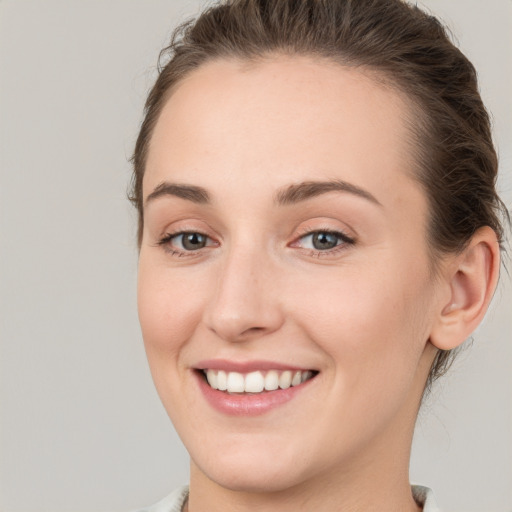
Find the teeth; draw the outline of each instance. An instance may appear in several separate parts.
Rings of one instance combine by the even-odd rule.
[[[301,383],[302,379],[301,376],[301,372],[298,371],[294,373],[291,384],[292,386],[296,386]]]
[[[301,382],[304,382],[312,377],[312,373],[311,371],[301,372]]]
[[[265,380],[263,376],[260,371],[256,371],[250,373],[246,375],[245,380],[245,392],[257,393],[262,392],[265,388]]]
[[[274,370],[269,370],[271,371],[268,371],[265,377],[265,390],[270,391],[272,391],[278,389],[279,385],[279,379],[278,372]]]
[[[227,378],[227,391],[231,393],[240,393],[245,391],[245,380],[243,374],[235,372],[229,372]]]
[[[208,369],[206,373],[207,380],[210,386],[214,389],[218,389],[218,381],[217,374],[214,370]]]
[[[273,391],[279,389],[287,389],[291,386],[296,386],[312,378],[314,373],[310,371],[270,370],[265,372],[259,371],[255,371],[245,374],[234,372],[226,372],[222,370],[217,370],[209,369],[205,371],[208,384],[213,388],[230,393],[260,393],[264,391]]]
[[[292,372],[290,371],[284,371],[281,375],[279,379],[279,387],[282,389],[286,389],[290,387],[291,386],[292,378]]]
[[[217,374],[217,389],[224,391],[227,390],[227,376],[226,372],[221,370]]]

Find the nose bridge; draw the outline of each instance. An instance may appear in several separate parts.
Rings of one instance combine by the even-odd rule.
[[[227,249],[220,265],[215,288],[211,296],[210,303],[205,312],[205,321],[209,329],[213,330],[220,337],[228,341],[239,341],[268,333],[278,329],[282,322],[281,313],[276,298],[275,266],[271,263],[268,255],[262,246],[257,247],[255,243],[239,241]]]

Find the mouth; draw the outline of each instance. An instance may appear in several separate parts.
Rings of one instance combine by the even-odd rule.
[[[258,370],[245,373],[213,369],[203,369],[199,371],[210,388],[230,394],[241,395],[248,395],[261,394],[296,387],[314,378],[319,373],[314,370],[280,370],[276,369],[264,370]]]

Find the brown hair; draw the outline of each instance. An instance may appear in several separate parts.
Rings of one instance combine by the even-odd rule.
[[[495,189],[498,164],[492,140],[489,117],[478,91],[476,71],[471,63],[452,43],[443,27],[436,18],[400,0],[225,0],[206,9],[198,18],[187,21],[174,31],[170,44],[160,54],[158,77],[146,101],[144,117],[133,156],[134,171],[130,198],[137,208],[139,216],[138,239],[140,247],[143,228],[143,208],[142,183],[152,133],[161,111],[176,84],[188,74],[206,62],[222,58],[255,60],[279,54],[295,54],[326,58],[346,66],[359,67],[375,72],[380,79],[404,92],[412,101],[419,113],[412,127],[416,145],[414,149],[417,165],[415,176],[425,189],[430,204],[429,241],[435,267],[436,255],[462,250],[478,228],[489,225],[495,232],[501,244],[503,233],[500,215],[509,216]],[[453,357],[451,351],[439,351],[434,362],[427,385],[447,370]]]

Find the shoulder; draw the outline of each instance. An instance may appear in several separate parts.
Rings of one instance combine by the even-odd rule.
[[[441,510],[438,506],[435,499],[433,492],[430,488],[422,486],[416,485],[412,485],[412,491],[413,495],[418,505],[423,506],[423,512],[441,512]]]
[[[141,509],[136,512],[181,512],[183,506],[188,496],[188,492],[189,490],[188,486],[183,486],[176,489],[170,494],[166,497],[157,503],[149,507]]]

